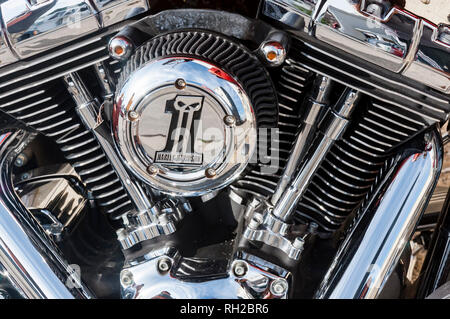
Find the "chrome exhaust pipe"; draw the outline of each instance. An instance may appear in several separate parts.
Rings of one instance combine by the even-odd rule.
[[[412,235],[421,216],[424,211],[431,196],[440,174],[443,154],[441,137],[438,132],[435,130],[425,135],[425,147],[423,151],[410,156],[394,169],[390,177],[390,182],[382,193],[374,198],[364,211],[362,216],[342,244],[315,297],[319,298],[344,299],[364,299],[377,298],[382,290],[384,285],[396,266],[405,247]]]
[[[21,150],[33,136],[29,132],[19,131],[0,132],[0,264],[6,271],[11,282],[24,297],[32,299],[41,298],[57,299],[80,298],[90,298],[92,295],[79,279],[79,275],[73,274],[73,268],[66,263],[55,246],[50,241],[42,228],[18,198],[13,188],[11,172],[12,160]]]

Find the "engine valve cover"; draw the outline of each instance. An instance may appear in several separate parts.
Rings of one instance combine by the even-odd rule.
[[[220,189],[232,183],[243,171],[255,152],[257,141],[255,116],[250,100],[241,85],[233,76],[211,63],[196,58],[179,56],[157,58],[146,63],[131,73],[117,93],[114,110],[113,129],[117,148],[131,171],[144,182],[164,193],[185,196],[200,196]]]

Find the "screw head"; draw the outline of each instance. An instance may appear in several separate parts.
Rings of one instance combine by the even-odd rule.
[[[137,121],[139,119],[139,115],[138,113],[134,111],[130,111],[129,113],[128,111],[128,119],[131,121]]]
[[[133,284],[133,282],[134,282],[132,273],[128,270],[123,270],[120,276],[120,281],[122,285],[122,286],[127,287]]]
[[[270,289],[271,293],[276,296],[281,297],[285,295],[288,289],[288,284],[286,280],[284,279],[277,279],[271,282]]]
[[[162,258],[158,261],[157,265],[158,269],[161,273],[165,273],[169,271],[171,268],[172,264],[170,259],[166,258]]]
[[[228,115],[224,117],[224,122],[227,126],[231,126],[235,125],[236,121],[236,118],[232,115]]]
[[[233,268],[233,272],[236,277],[240,277],[244,276],[247,272],[248,271],[248,267],[246,263],[242,261],[239,261],[235,263]]]
[[[180,78],[175,81],[175,87],[180,90],[184,89],[185,87],[186,89],[186,85],[187,85],[184,79]]]
[[[216,170],[212,168],[207,168],[205,171],[205,176],[208,178],[214,178],[217,174]]]
[[[147,171],[150,175],[154,176],[158,174],[159,173],[159,169],[158,167],[154,165],[150,165],[147,169]]]

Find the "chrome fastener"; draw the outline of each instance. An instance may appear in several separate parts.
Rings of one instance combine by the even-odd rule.
[[[248,267],[246,263],[242,261],[239,261],[235,263],[233,268],[233,272],[236,277],[240,277],[244,276],[247,272],[248,271]]]
[[[123,60],[121,61],[128,59],[131,55],[133,51],[134,47],[133,43],[130,40],[123,36],[117,36],[113,38],[112,38],[108,45],[109,53],[111,57],[118,60]]]
[[[228,115],[224,117],[224,122],[227,126],[231,126],[235,125],[236,121],[236,118],[232,115]]]
[[[285,61],[286,57],[286,50],[282,44],[278,42],[274,41],[270,41],[263,44],[260,49],[261,53],[265,58],[266,60],[270,65],[277,66],[281,65]]]
[[[120,276],[120,281],[122,285],[122,286],[127,287],[133,284],[134,280],[133,279],[133,274],[128,270],[123,270]]]
[[[175,81],[175,87],[180,90],[185,89],[187,85],[184,79],[180,78]]]
[[[169,271],[171,268],[172,264],[170,259],[166,258],[162,258],[158,261],[157,265],[158,269],[161,273],[165,273]]]
[[[271,283],[270,288],[271,293],[276,296],[281,297],[285,295],[288,289],[288,284],[286,280],[284,279],[276,279]]]
[[[130,111],[129,113],[128,111],[128,119],[133,122],[138,120],[139,119],[139,115],[138,113],[134,111]]]
[[[208,178],[214,178],[217,174],[216,170],[212,168],[207,168],[205,171],[205,176]]]
[[[147,169],[147,172],[152,176],[154,176],[158,174],[159,173],[159,169],[158,167],[154,165],[150,165]]]

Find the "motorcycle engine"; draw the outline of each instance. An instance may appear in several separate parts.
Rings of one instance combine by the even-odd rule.
[[[10,257],[5,264],[29,297],[93,296],[129,298],[254,298],[269,299],[325,297],[362,298],[377,297],[389,279],[403,280],[392,275],[409,255],[403,245],[411,241],[441,170],[442,144],[436,127],[449,119],[448,74],[448,27],[436,27],[415,15],[391,5],[392,1],[260,1],[258,7],[250,0],[242,1],[246,13],[239,9],[241,1],[155,1],[151,8],[148,1],[72,1],[82,7],[84,31],[70,35],[72,24],[47,31],[38,28],[52,26],[31,21],[40,12],[51,19],[58,18],[56,1],[22,1],[26,12],[7,20],[16,7],[11,0],[0,3],[0,61],[0,123],[6,123],[0,131],[0,217],[11,230],[0,233],[0,244],[6,234],[23,234],[1,247]],[[79,288],[53,284],[75,272],[68,264],[80,267]],[[16,256],[30,259],[16,265]],[[181,3],[189,9],[171,9]],[[203,5],[220,10],[197,9]]]

